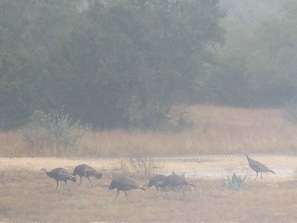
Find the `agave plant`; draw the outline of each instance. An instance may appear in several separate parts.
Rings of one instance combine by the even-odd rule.
[[[244,182],[246,178],[246,176],[242,177],[241,176],[237,176],[236,173],[233,173],[232,177],[227,176],[227,178],[224,178],[223,181],[226,188],[230,190],[236,190],[238,191],[242,189],[244,185]]]

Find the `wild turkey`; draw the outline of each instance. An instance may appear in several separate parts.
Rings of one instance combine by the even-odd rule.
[[[117,193],[113,201],[115,201],[116,200],[118,196],[120,191],[123,191],[125,194],[128,199],[126,191],[128,191],[134,189],[140,189],[145,190],[142,186],[138,186],[136,182],[129,178],[125,176],[117,176],[113,178],[111,183],[109,187],[109,190],[115,189],[115,188],[117,189]]]
[[[255,180],[257,179],[259,171],[260,173],[261,171],[261,179],[263,179],[262,174],[262,172],[270,172],[274,174],[276,173],[263,164],[257,161],[250,158],[247,153],[244,153],[249,163],[250,168],[255,171],[257,175],[256,176]]]
[[[184,186],[188,185],[194,187],[195,187],[195,185],[188,182],[185,178],[185,174],[179,175],[174,173],[172,174],[167,176],[164,183],[164,186],[169,188],[171,190],[176,191],[180,189]]]
[[[79,185],[80,185],[82,181],[82,177],[86,177],[89,181],[92,187],[93,187],[93,184],[90,178],[88,177],[93,176],[97,178],[97,179],[101,179],[103,175],[102,173],[97,172],[94,168],[90,166],[85,164],[81,164],[81,165],[76,166],[73,173],[74,176],[78,175],[80,178],[80,180]]]
[[[174,191],[178,191],[182,189],[182,192],[185,193],[184,188],[184,186],[188,186],[187,185],[192,187],[196,187],[195,185],[188,182],[185,178],[185,174],[179,175],[174,173],[172,174],[167,176],[164,183],[164,188],[168,190]],[[167,190],[166,193],[167,195]]]
[[[69,191],[69,189],[67,183],[68,180],[71,180],[72,182],[76,182],[76,178],[67,171],[66,169],[62,168],[56,168],[52,170],[49,173],[46,169],[42,168],[41,170],[43,170],[47,175],[55,180],[56,180],[57,185],[55,190],[56,192],[59,186],[59,181],[64,181]]]
[[[166,175],[161,174],[158,174],[154,175],[154,176],[150,178],[148,186],[149,187],[155,186],[156,188],[156,194],[158,193],[159,187],[164,187],[165,185]]]

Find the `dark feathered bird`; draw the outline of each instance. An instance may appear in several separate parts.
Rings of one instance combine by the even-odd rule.
[[[111,190],[116,188],[117,189],[117,193],[113,201],[115,201],[116,200],[118,196],[120,191],[123,191],[125,194],[127,199],[127,193],[125,192],[134,189],[139,189],[146,190],[141,186],[137,185],[137,183],[131,179],[125,176],[117,176],[113,178],[111,183],[109,187],[110,191]]]
[[[180,189],[181,188],[186,185],[190,185],[190,186],[194,187],[196,186],[192,184],[187,181],[186,182],[185,176],[184,174],[180,175],[176,174],[171,174],[166,177],[164,184],[165,186],[170,188],[170,189],[175,191]]]
[[[270,172],[274,174],[276,173],[263,164],[257,161],[250,158],[247,153],[244,153],[249,163],[250,168],[255,171],[257,175],[256,176],[255,180],[257,179],[259,171],[260,173],[261,171],[261,179],[263,179],[262,174],[262,172]]]
[[[160,187],[164,187],[165,185],[166,175],[161,174],[158,174],[154,175],[154,176],[150,178],[148,186],[150,187],[155,186],[156,188],[156,193],[158,192],[159,188]]]
[[[78,175],[80,178],[80,180],[79,185],[80,185],[82,181],[82,177],[86,177],[89,181],[92,187],[93,187],[93,184],[90,178],[88,177],[93,176],[97,178],[97,179],[101,179],[103,175],[102,173],[97,172],[97,170],[90,166],[85,164],[81,164],[81,165],[76,166],[73,173],[74,176]]]
[[[52,170],[49,173],[46,169],[42,168],[41,170],[43,170],[47,175],[55,180],[56,180],[57,185],[55,191],[58,189],[59,185],[59,181],[64,181],[64,182],[69,190],[67,183],[68,180],[71,180],[72,182],[76,182],[76,178],[65,169],[63,168],[56,168]]]

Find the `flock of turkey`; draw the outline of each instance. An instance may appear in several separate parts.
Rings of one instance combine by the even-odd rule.
[[[178,190],[184,186],[188,185],[194,187],[196,186],[187,181],[184,174],[180,175],[173,173],[171,175],[155,174],[149,181],[147,185],[140,186],[132,179],[126,176],[117,176],[113,178],[109,186],[109,190],[117,189],[116,195],[113,201],[115,201],[119,195],[119,191],[123,191],[127,197],[127,191],[134,189],[140,189],[145,190],[145,187],[149,187],[156,186],[156,193],[158,193],[159,188],[167,189],[173,191]],[[78,181],[75,177],[77,174],[80,178],[79,186],[82,181],[82,177],[86,177],[90,183],[93,188],[93,184],[90,178],[92,175],[98,179],[102,178],[103,174],[99,172],[91,166],[84,164],[82,164],[75,167],[73,173],[69,173],[66,169],[62,168],[56,168],[50,171],[43,168],[42,169],[49,177],[53,178],[56,182],[56,187],[55,192],[59,186],[59,181],[63,181],[68,188],[67,181],[69,180],[73,182]],[[250,168],[256,172],[256,176],[255,181],[257,178],[259,173],[261,173],[261,179],[262,177],[262,172],[271,172],[274,174],[276,173],[263,164],[257,161],[252,159],[245,153],[247,159],[249,164]]]

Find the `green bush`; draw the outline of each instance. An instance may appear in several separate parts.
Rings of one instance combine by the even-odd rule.
[[[244,185],[244,182],[246,178],[246,176],[243,177],[243,178],[240,176],[238,176],[234,173],[233,172],[232,178],[228,177],[223,179],[224,185],[227,189],[232,190],[236,190],[238,191],[242,189]]]
[[[54,149],[62,149],[66,150],[70,148],[76,148],[78,139],[83,136],[86,131],[91,128],[91,124],[81,125],[79,121],[73,122],[69,115],[63,113],[63,110],[60,111],[62,112],[53,114],[46,114],[42,112],[37,111],[32,115],[31,120],[22,130],[24,140],[30,144],[32,148],[37,148],[40,150],[47,148]]]

